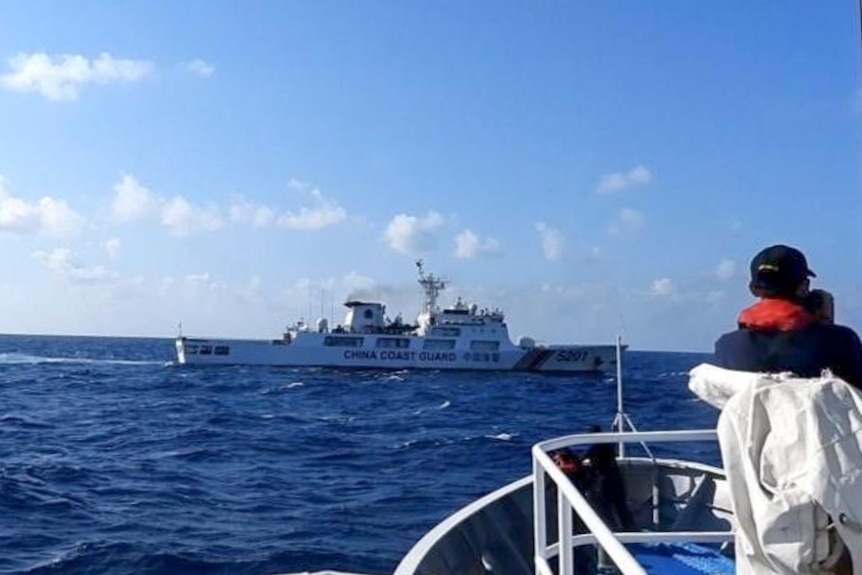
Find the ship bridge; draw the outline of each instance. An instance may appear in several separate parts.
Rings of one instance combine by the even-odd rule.
[[[379,333],[385,327],[385,314],[386,308],[382,303],[376,302],[349,301],[344,304],[348,309],[345,321],[345,326],[348,331],[352,333]]]
[[[476,325],[503,324],[505,318],[503,312],[498,309],[490,309],[484,308],[480,310],[476,304],[469,305],[458,297],[455,303],[452,307],[443,309],[430,314],[430,316],[436,324]]]

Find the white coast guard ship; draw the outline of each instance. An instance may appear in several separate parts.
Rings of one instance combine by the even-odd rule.
[[[478,309],[476,305],[468,305],[459,298],[452,307],[441,309],[438,305],[439,294],[446,288],[446,282],[432,274],[425,274],[422,261],[416,261],[420,284],[424,293],[423,307],[413,326],[399,320],[386,320],[386,306],[378,302],[349,301],[344,303],[348,310],[344,324],[331,329],[325,319],[318,320],[314,328],[301,321],[287,329],[281,338],[272,340],[238,340],[193,338],[180,335],[176,338],[177,359],[180,364],[230,364],[395,369],[436,369],[515,370],[549,372],[599,372],[616,367],[616,350],[614,345],[537,345],[533,339],[524,336],[516,345],[511,342],[503,313],[497,309]]]

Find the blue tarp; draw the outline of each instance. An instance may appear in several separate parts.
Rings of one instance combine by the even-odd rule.
[[[734,575],[735,569],[733,560],[724,555],[718,549],[691,543],[682,543],[670,544],[662,543],[660,544],[635,544],[628,547],[630,551],[650,575]]]

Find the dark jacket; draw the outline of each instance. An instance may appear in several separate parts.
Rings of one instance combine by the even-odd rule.
[[[715,359],[718,366],[736,370],[775,373],[789,371],[800,377],[819,377],[823,369],[829,369],[835,375],[858,388],[862,388],[862,342],[853,330],[844,326],[820,323],[800,304],[778,299],[764,299],[740,313],[738,330],[721,336],[715,344]]]
[[[618,465],[614,448],[608,444],[596,444],[587,451],[586,458],[589,462],[588,470],[589,474],[585,492],[586,497],[598,514],[612,530],[618,531],[634,530],[634,522],[630,511],[627,506],[627,498],[622,473]]]

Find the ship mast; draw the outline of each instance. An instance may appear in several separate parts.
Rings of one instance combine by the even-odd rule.
[[[418,283],[422,288],[425,296],[422,311],[429,314],[438,312],[437,302],[441,291],[446,288],[446,282],[433,274],[425,274],[423,266],[423,261],[420,259],[416,261],[419,276]]]

